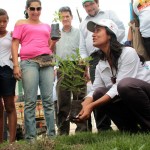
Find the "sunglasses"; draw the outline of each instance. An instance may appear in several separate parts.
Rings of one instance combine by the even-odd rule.
[[[30,12],[31,11],[36,11],[34,10],[38,11],[41,11],[42,7],[29,7]]]

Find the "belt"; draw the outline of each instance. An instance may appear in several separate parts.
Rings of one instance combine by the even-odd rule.
[[[96,51],[94,52],[89,56],[94,57],[95,57],[99,55],[99,51]]]

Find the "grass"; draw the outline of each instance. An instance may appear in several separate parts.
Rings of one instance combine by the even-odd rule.
[[[106,131],[108,132],[94,133],[79,133],[75,135],[65,136],[58,136],[54,139],[48,140],[50,139],[42,139],[37,141],[33,144],[29,144],[24,141],[18,141],[18,142],[14,144],[14,150],[150,150],[150,134],[142,133],[136,134],[122,133],[118,131]],[[11,150],[13,149],[9,149],[9,147],[8,143],[3,143],[5,144],[0,145],[0,150]]]

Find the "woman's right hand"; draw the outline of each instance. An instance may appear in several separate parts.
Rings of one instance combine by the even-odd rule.
[[[13,72],[15,79],[20,80],[21,80],[22,76],[22,74],[19,66],[14,66],[13,71]]]
[[[91,102],[90,104],[89,104],[85,106],[84,105],[82,109],[73,121],[76,122],[83,122],[83,121],[88,119],[90,116],[94,108]]]
[[[87,119],[88,118],[90,113],[92,113],[90,111],[92,110],[90,109],[89,113],[87,110],[89,104],[90,105],[92,103],[93,99],[90,97],[91,98],[87,98],[81,103],[82,107],[81,111],[79,113],[74,120],[74,122],[82,122],[82,121]],[[87,113],[87,114],[86,115],[86,113]]]

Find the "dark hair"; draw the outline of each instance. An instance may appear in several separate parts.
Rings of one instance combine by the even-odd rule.
[[[6,15],[8,20],[9,20],[9,17],[7,11],[1,8],[0,9],[0,16],[5,15]]]
[[[39,0],[27,0],[26,3],[26,4],[25,8],[28,9],[30,6],[32,2],[38,2],[41,6],[41,1]],[[30,18],[29,17],[27,11],[26,13],[26,9],[24,12],[24,14],[26,19]]]
[[[60,14],[62,12],[69,12],[72,17],[72,12],[70,8],[71,7],[65,6],[63,8],[62,6],[59,10]]]
[[[105,26],[106,32],[109,36],[110,34],[111,39],[110,37],[110,55],[112,62],[112,67],[116,69],[117,72],[118,69],[118,60],[122,52],[122,48],[125,47],[125,46],[117,41],[117,37],[116,36],[111,30],[106,27]],[[105,60],[107,59],[105,54],[103,53],[105,52],[100,51],[100,58],[101,60]]]
[[[121,44],[121,43],[117,41],[117,37],[116,36],[109,28],[105,27],[106,29],[106,33],[111,36],[110,43],[110,55],[112,62],[112,67],[116,69],[117,72],[118,68],[118,60],[122,52],[122,48],[127,46],[123,44]],[[105,54],[101,51],[100,52],[100,59],[102,60],[106,60],[106,58]],[[140,56],[142,55],[136,54],[139,56],[140,60],[142,63],[143,65],[145,61],[144,57]]]
[[[99,0],[94,0],[95,2],[95,3],[99,4]]]

